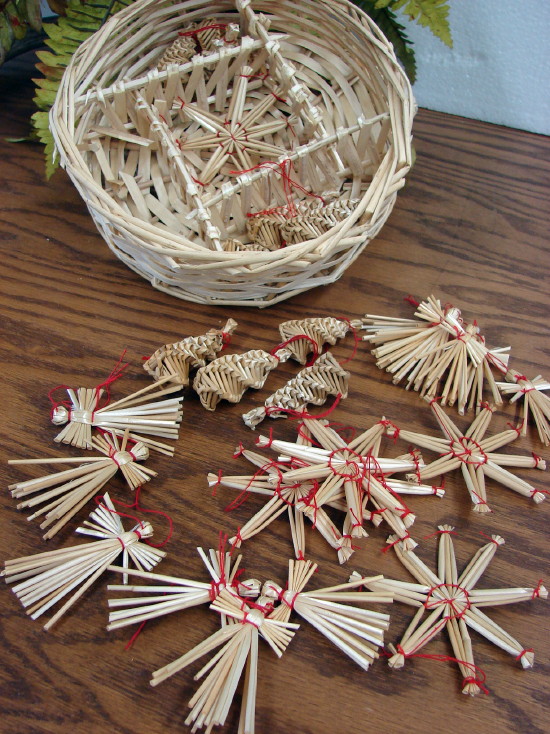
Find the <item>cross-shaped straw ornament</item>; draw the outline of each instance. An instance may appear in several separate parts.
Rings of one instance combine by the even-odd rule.
[[[91,440],[91,447],[97,450],[102,456],[86,456],[66,458],[9,460],[8,464],[23,465],[64,464],[76,464],[75,468],[65,470],[39,478],[16,483],[9,486],[12,496],[23,501],[17,505],[18,509],[31,508],[42,505],[26,519],[31,520],[44,515],[45,519],[40,525],[41,529],[50,528],[43,537],[46,540],[50,539],[90,500],[114,477],[119,469],[131,490],[135,490],[157,475],[155,471],[137,463],[146,460],[149,456],[148,448],[142,443],[131,441],[126,430],[120,444],[116,435],[112,433],[99,434]]]
[[[362,328],[368,332],[363,338],[376,346],[372,353],[377,359],[377,366],[393,374],[393,382],[397,384],[406,378],[406,388],[419,391],[421,395],[432,398],[438,395],[443,405],[458,405],[458,412],[463,415],[465,410],[474,408],[478,411],[484,399],[483,392],[484,379],[488,383],[492,401],[498,406],[503,402],[491,370],[495,366],[503,375],[507,370],[509,348],[488,349],[476,321],[468,325],[463,321],[460,310],[450,304],[442,306],[439,300],[431,296],[427,300],[416,304],[415,319],[405,319],[365,314]]]
[[[383,643],[384,632],[389,628],[389,615],[350,606],[349,602],[358,603],[393,603],[393,592],[384,590],[372,592],[357,591],[357,587],[375,583],[383,580],[383,576],[378,576],[367,579],[358,578],[347,583],[306,592],[302,591],[317,569],[317,564],[304,560],[290,560],[288,582],[284,589],[273,581],[266,581],[262,589],[262,596],[278,600],[279,604],[270,614],[268,618],[288,622],[293,611],[314,627],[364,670],[368,670],[372,662],[379,657],[378,649]]]
[[[169,376],[174,383],[182,387],[189,386],[189,375],[191,369],[205,366],[206,362],[215,359],[218,354],[228,343],[238,323],[230,318],[222,329],[211,329],[205,334],[197,337],[189,336],[175,343],[167,344],[156,350],[143,364],[143,369],[156,380]]]
[[[260,436],[256,443],[261,447],[269,447],[279,453],[277,461],[271,461],[261,455],[239,448],[235,456],[243,455],[260,468],[253,476],[224,476],[222,472],[207,475],[210,487],[224,485],[240,491],[240,495],[227,509],[235,509],[252,493],[267,495],[269,500],[237,533],[230,541],[236,546],[261,531],[287,510],[296,557],[303,560],[305,551],[304,517],[308,519],[338,553],[340,563],[346,562],[353,552],[353,539],[368,536],[362,525],[367,519],[377,526],[384,520],[411,548],[416,545],[408,531],[416,517],[398,495],[412,494],[444,496],[443,488],[422,485],[395,479],[391,475],[398,472],[419,471],[424,465],[419,453],[411,453],[394,459],[380,458],[380,445],[390,421],[382,420],[348,443],[325,421],[309,418],[299,426],[297,442],[293,443]],[[325,505],[346,512],[342,532],[337,529],[325,511]],[[316,440],[320,447],[311,446]]]
[[[136,585],[108,585],[108,591],[131,593],[129,597],[109,599],[110,612],[108,630],[114,630],[203,604],[209,604],[216,600],[222,590],[227,587],[243,598],[256,598],[260,591],[260,582],[255,579],[239,580],[239,567],[242,557],[238,555],[232,564],[231,553],[224,551],[224,544],[221,540],[218,550],[210,549],[208,557],[200,546],[197,550],[212,580],[210,583],[137,570],[127,571],[123,568],[112,566],[108,570],[117,571],[136,578],[145,580],[151,583]],[[221,615],[222,626],[226,625],[226,617]]]
[[[151,685],[156,686],[205,655],[220,648],[210,660],[194,677],[195,681],[207,675],[189,703],[191,711],[185,723],[192,726],[192,732],[204,726],[209,733],[215,725],[224,725],[240,679],[244,671],[244,681],[239,731],[243,734],[254,734],[254,725],[258,664],[258,644],[260,637],[266,641],[279,658],[292,639],[299,625],[268,618],[273,605],[267,600],[260,598],[257,604],[245,600],[227,588],[222,589],[210,608],[227,618],[230,622],[187,653],[153,673]]]
[[[524,375],[513,369],[509,369],[505,376],[506,382],[496,383],[503,394],[510,396],[510,404],[523,399],[522,414],[522,435],[526,436],[528,420],[532,416],[538,431],[539,437],[542,443],[547,446],[550,444],[550,397],[542,392],[550,389],[550,382],[545,380],[539,375],[530,380]]]
[[[122,570],[126,572],[131,562],[140,570],[153,569],[166,554],[158,548],[142,542],[153,535],[153,528],[149,522],[138,522],[130,531],[126,531],[107,492],[101,499],[101,503],[90,514],[91,521],[87,520],[74,532],[100,539],[91,542],[7,561],[2,575],[7,583],[15,583],[12,589],[32,619],[36,619],[69,594],[75,591],[43,628],[47,630],[53,626],[122,553]]]
[[[533,600],[540,597],[546,599],[549,594],[540,581],[535,588],[475,589],[477,584],[504,540],[499,535],[492,535],[489,542],[477,551],[462,573],[458,575],[454,547],[451,537],[455,528],[443,524],[439,528],[438,570],[435,574],[412,550],[406,550],[398,538],[390,535],[388,542],[394,549],[399,560],[419,583],[412,583],[386,579],[365,582],[366,587],[376,592],[385,591],[395,594],[395,600],[416,607],[417,611],[398,645],[388,645],[392,653],[388,664],[395,669],[402,668],[408,658],[419,657],[456,662],[463,677],[462,692],[473,696],[482,691],[487,692],[484,687],[485,675],[475,663],[468,627],[473,629],[520,661],[523,668],[533,667],[534,651],[524,647],[485,613],[481,608]],[[420,650],[445,628],[452,646],[454,657],[420,654]],[[355,581],[358,573],[351,576]]]
[[[444,439],[405,430],[398,430],[398,437],[412,444],[437,452],[441,457],[433,462],[420,468],[417,474],[407,477],[412,481],[424,481],[447,473],[460,467],[467,488],[476,512],[486,513],[491,511],[487,502],[486,485],[486,477],[494,480],[514,491],[539,503],[545,499],[545,493],[511,473],[505,467],[546,469],[546,462],[536,455],[526,456],[495,453],[498,449],[514,441],[521,432],[519,428],[511,428],[495,435],[485,438],[493,415],[493,407],[487,404],[482,405],[482,409],[466,431],[462,432],[445,413],[436,400],[431,400],[430,405],[444,435]],[[396,436],[396,429],[392,426],[388,426],[388,435]]]

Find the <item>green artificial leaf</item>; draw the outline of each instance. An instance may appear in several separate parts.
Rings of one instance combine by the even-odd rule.
[[[416,62],[413,48],[413,44],[406,35],[404,26],[399,23],[395,14],[387,5],[392,1],[390,0],[379,0],[379,2],[374,2],[374,0],[355,0],[355,4],[365,11],[377,25],[385,36],[393,45],[396,56],[402,64],[411,83],[414,83],[416,79]]]
[[[54,102],[64,70],[69,64],[74,53],[80,44],[100,28],[111,15],[130,4],[132,0],[94,0],[90,2],[75,0],[68,0],[65,16],[60,16],[55,22],[44,24],[44,29],[48,38],[45,42],[52,51],[41,51],[37,53],[39,60],[35,67],[44,74],[44,78],[35,80],[36,90],[34,101],[39,110],[32,115],[32,122],[36,136],[45,145],[46,171],[47,178],[50,178],[57,168],[57,160],[54,161],[55,147],[53,136],[49,128],[48,113]]]
[[[396,0],[392,4],[392,10],[401,10],[420,25],[429,28],[431,32],[448,46],[453,46],[448,18],[449,11],[448,0]]]

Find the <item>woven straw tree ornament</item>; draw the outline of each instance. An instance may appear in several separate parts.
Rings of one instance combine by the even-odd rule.
[[[39,478],[13,484],[9,488],[13,497],[21,500],[17,506],[19,510],[41,506],[26,519],[31,520],[43,515],[45,519],[40,525],[41,529],[49,528],[43,537],[46,540],[50,539],[89,501],[114,477],[119,469],[131,490],[135,490],[157,475],[155,471],[137,463],[146,460],[149,456],[149,451],[143,443],[131,441],[126,431],[120,444],[115,433],[96,436],[92,441],[92,447],[103,455],[98,457],[88,456],[66,458],[10,460],[8,464],[23,465],[64,464],[76,464],[75,468],[65,470]]]
[[[238,323],[230,318],[222,329],[211,329],[205,334],[198,337],[187,337],[178,342],[165,345],[155,351],[143,364],[144,370],[157,381],[170,375],[171,381],[182,387],[189,386],[189,374],[191,369],[205,366],[206,362],[214,359],[227,343]]]
[[[59,157],[88,205],[93,218],[115,254],[158,288],[193,302],[266,306],[312,287],[336,280],[384,224],[411,164],[411,127],[415,106],[410,87],[391,46],[364,12],[345,0],[320,0],[313,5],[302,0],[282,0],[275,6],[267,0],[222,0],[214,6],[206,1],[169,4],[140,0],[111,18],[79,48],[62,79],[52,111],[51,125]]]
[[[506,374],[506,382],[496,383],[503,394],[511,396],[510,400],[511,404],[523,398],[522,413],[522,435],[527,435],[527,425],[531,415],[535,423],[541,442],[547,446],[550,442],[550,397],[542,393],[550,389],[550,382],[544,380],[540,374],[531,380],[524,375],[511,368]]]
[[[132,596],[108,600],[110,610],[108,630],[115,630],[132,624],[143,623],[152,619],[203,604],[214,602],[226,586],[243,598],[256,598],[260,591],[260,582],[255,579],[239,580],[239,566],[243,556],[237,556],[232,564],[231,553],[225,551],[222,542],[217,550],[210,549],[208,557],[202,548],[196,548],[212,579],[210,583],[136,570],[128,571],[122,567],[110,566],[109,570],[117,571],[151,583],[140,585],[109,585],[106,590],[133,594]],[[221,616],[222,628],[227,622],[226,616]]]
[[[518,428],[510,428],[491,437],[485,437],[493,415],[493,408],[487,404],[483,405],[482,409],[466,431],[462,432],[449,418],[434,399],[429,403],[445,437],[444,439],[405,430],[397,430],[392,426],[387,427],[389,435],[396,436],[423,448],[439,453],[440,459],[418,469],[417,473],[408,477],[411,481],[422,482],[433,477],[443,475],[460,467],[475,512],[484,513],[491,512],[487,499],[485,480],[487,476],[523,496],[529,497],[536,503],[541,503],[545,498],[545,493],[511,473],[506,467],[546,469],[546,462],[534,453],[530,456],[526,456],[496,453],[497,450],[515,440],[522,431]]]
[[[384,579],[383,575],[367,579],[359,578],[337,586],[323,588],[307,592],[302,591],[317,569],[317,564],[304,560],[290,561],[288,581],[284,589],[274,581],[266,581],[262,589],[262,595],[267,598],[273,598],[281,603],[269,614],[269,618],[289,622],[292,610],[314,627],[365,671],[369,669],[372,662],[379,657],[378,648],[383,645],[384,632],[389,628],[389,615],[350,606],[349,602],[358,603],[393,603],[393,591],[360,592],[356,590],[358,586],[373,584]]]
[[[431,296],[426,301],[418,304],[414,319],[404,319],[366,314],[362,328],[368,332],[363,338],[376,346],[372,351],[377,360],[377,366],[393,374],[393,382],[397,384],[406,378],[406,388],[419,391],[422,396],[438,397],[443,405],[457,405],[459,414],[464,414],[466,408],[479,411],[483,401],[484,380],[488,385],[494,405],[502,405],[502,399],[496,382],[492,374],[491,367],[496,367],[503,375],[507,370],[509,348],[488,349],[476,323],[467,324],[463,321],[460,310],[449,304],[442,306],[439,300]]]
[[[238,731],[244,734],[254,734],[254,724],[258,661],[258,644],[260,636],[266,641],[279,658],[285,650],[299,625],[268,618],[273,604],[253,604],[224,588],[209,608],[236,622],[222,628],[183,656],[153,673],[151,685],[157,685],[210,652],[220,648],[211,660],[193,677],[198,680],[208,674],[188,704],[192,711],[185,721],[186,725],[193,725],[192,732],[204,726],[208,732],[215,725],[224,725],[240,679],[244,672],[241,714]]]
[[[122,552],[122,570],[128,569],[130,562],[141,570],[154,568],[165,555],[164,551],[143,542],[154,533],[149,522],[139,522],[129,532],[125,530],[107,492],[101,499],[101,503],[90,515],[91,521],[86,521],[75,532],[100,539],[87,543],[25,557],[5,562],[4,576],[6,583],[14,583],[13,590],[33,620],[38,618],[70,593],[74,592],[45,625],[46,630],[50,629],[105,571]]]
[[[402,667],[408,658],[419,657],[456,662],[463,677],[462,692],[473,696],[482,691],[487,692],[484,686],[485,677],[482,670],[475,664],[468,627],[473,629],[494,644],[515,657],[525,669],[533,666],[534,651],[524,647],[485,613],[481,608],[528,601],[538,598],[547,598],[548,593],[540,581],[535,588],[476,589],[477,584],[504,540],[499,535],[491,535],[490,542],[477,551],[462,573],[458,575],[454,548],[451,536],[455,528],[443,524],[439,529],[438,573],[432,572],[413,551],[404,549],[401,541],[392,536],[388,539],[402,564],[414,577],[418,583],[413,583],[384,579],[364,582],[366,587],[376,592],[387,592],[395,594],[395,600],[416,607],[418,610],[397,646],[389,645],[393,655],[388,659],[390,667],[397,669]],[[445,628],[452,646],[454,657],[421,654],[420,650]],[[358,574],[351,577],[356,580]]]
[[[268,416],[272,418],[283,418],[289,415],[305,411],[309,405],[319,406],[324,404],[329,396],[336,396],[338,400],[347,397],[350,373],[343,369],[335,358],[328,352],[318,357],[314,364],[301,370],[298,374],[266,399],[264,406],[252,409],[241,417],[247,426],[253,429]]]

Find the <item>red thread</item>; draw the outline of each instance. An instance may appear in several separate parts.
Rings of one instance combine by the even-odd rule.
[[[518,661],[525,655],[529,653],[534,653],[534,649],[532,648],[526,648],[528,649],[523,649],[518,656],[516,656],[515,660]]]
[[[401,429],[395,424],[389,420],[385,419],[378,421],[378,423],[386,428],[386,434],[388,434],[387,430],[390,426],[394,431],[392,438],[393,442],[396,443],[399,437]]]
[[[147,621],[148,620],[144,620],[130,638],[127,643],[124,649],[127,651],[128,650],[132,647],[135,642],[142,631]]]
[[[447,534],[451,535],[449,534],[457,535],[457,533],[452,530],[439,530],[422,538],[424,539],[428,539],[434,537],[438,535]]]
[[[473,439],[465,436],[461,436],[458,441],[454,440],[450,442],[450,451],[446,455],[450,454],[453,458],[457,458],[463,463],[477,467],[483,466],[488,460],[487,454],[483,450],[480,444]],[[476,455],[480,455],[480,459],[472,459],[475,450]],[[455,450],[458,443],[462,450]]]
[[[282,412],[286,413],[291,419],[321,419],[326,417],[332,413],[339,403],[342,398],[342,394],[338,392],[332,405],[322,413],[315,415],[310,414],[306,410],[300,411],[274,406],[270,406],[266,408],[266,415]]]
[[[278,464],[275,460],[270,460],[256,471],[252,476],[245,487],[235,499],[224,508],[224,512],[230,512],[241,506],[247,499],[250,492],[250,488],[257,477],[267,472],[267,470],[273,467],[277,470],[279,476],[278,487],[280,486],[283,476]]]
[[[328,460],[328,466],[334,475],[339,476],[345,479],[356,481],[359,485],[364,480],[367,468],[361,456],[350,448],[342,448],[331,451]],[[335,460],[344,461],[344,467],[340,469],[336,468],[333,463]],[[345,470],[349,467],[349,471]],[[355,456],[357,460],[354,460]]]
[[[350,319],[345,317],[338,317],[340,321],[344,321],[348,323],[349,327],[352,332],[354,340],[354,344],[353,349],[351,355],[347,358],[340,362],[340,364],[345,364],[352,360],[356,355],[358,347],[360,340],[357,330],[352,324]]]
[[[463,687],[470,683],[475,683],[486,696],[489,692],[485,686],[486,676],[485,672],[478,666],[468,661],[461,660],[451,656],[446,655],[426,654],[412,652],[407,654],[400,645],[396,645],[396,650],[405,658],[410,658],[414,657],[427,659],[444,662],[454,662],[470,669],[473,673],[477,672],[480,677],[471,676],[463,679]]]
[[[506,425],[512,430],[515,431],[518,437],[520,438],[523,425],[523,420],[522,423],[521,423],[516,426],[509,422],[508,421]]]
[[[403,300],[409,303],[415,307],[418,307],[420,304],[420,302],[416,300],[413,296],[409,294],[410,295],[405,296]]]
[[[169,525],[167,536],[162,543],[155,544],[148,540],[143,541],[151,547],[160,548],[166,545],[172,536],[173,532],[173,520],[166,512],[159,510],[147,509],[139,505],[140,494],[142,486],[136,488],[133,504],[127,504],[117,500],[111,500],[116,504],[128,509],[136,509],[136,511],[146,514],[154,514],[163,516],[167,521]],[[109,512],[119,515],[121,517],[126,517],[132,519],[143,528],[145,523],[132,515],[115,510],[112,510],[101,503],[101,497],[97,496],[95,499],[96,504]]]
[[[407,539],[411,539],[411,535],[407,532],[404,536],[398,538],[381,549],[383,553],[385,553],[391,548],[401,542]]]
[[[227,28],[227,24],[219,23],[215,23],[207,26],[203,26],[194,30],[184,31],[178,32],[178,36],[187,37],[192,37],[195,42],[197,52],[200,53],[204,50],[198,37],[199,33],[209,30],[221,30]]]
[[[428,610],[432,610],[439,606],[443,605],[450,608],[454,614],[445,616],[446,621],[454,619],[461,619],[469,608],[471,607],[471,603],[468,591],[457,584],[448,583],[446,584],[440,584],[429,589],[427,598],[423,606]],[[451,588],[456,589],[464,595],[464,600],[454,598],[450,598],[437,599],[433,598],[433,593],[440,588],[446,589]],[[465,606],[461,611],[455,607],[455,604],[461,604]]]
[[[259,437],[256,439],[255,444],[259,446],[261,442],[263,448],[269,448],[272,446],[273,442],[273,429],[271,426],[269,429],[269,436],[266,443],[264,445],[263,441],[264,439]]]
[[[535,463],[534,464],[535,469],[538,466],[539,462],[542,462],[542,457],[533,452],[531,452],[533,458]]]
[[[217,480],[215,484],[213,485],[212,490],[212,496],[216,496],[217,488],[221,485],[221,481],[223,473],[222,469],[219,469],[217,475]]]
[[[228,332],[223,331],[221,332],[222,342],[222,347],[221,351],[222,351],[227,348],[231,341],[232,337],[232,335]]]
[[[306,340],[312,344],[313,357],[306,363],[306,367],[313,365],[319,355],[319,346],[313,338],[305,334],[298,334],[291,337],[285,341],[279,344],[270,351],[270,355],[275,356],[278,360],[276,353],[288,345],[297,341]]]
[[[281,103],[285,104],[287,103],[286,99],[283,98],[279,96],[272,91],[270,93],[276,100],[281,102]]]
[[[541,589],[542,585],[542,579],[540,579],[538,583],[536,588],[533,591],[532,595],[532,599],[540,598]]]
[[[117,536],[117,540],[119,541],[121,545],[123,550],[127,547],[126,546],[120,537]]]
[[[479,530],[480,535],[481,535],[486,538],[492,543],[496,545],[498,548],[500,545],[500,543],[492,537],[485,534],[484,532],[480,531]]]
[[[244,454],[244,450],[245,450],[243,445],[240,441],[233,455],[233,458],[237,458]]]

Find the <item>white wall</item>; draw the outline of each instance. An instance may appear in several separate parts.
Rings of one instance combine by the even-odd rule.
[[[544,134],[550,134],[550,0],[450,0],[450,22],[454,45],[451,50],[432,35],[429,30],[401,18],[414,45],[418,67],[414,92],[420,106]]]

